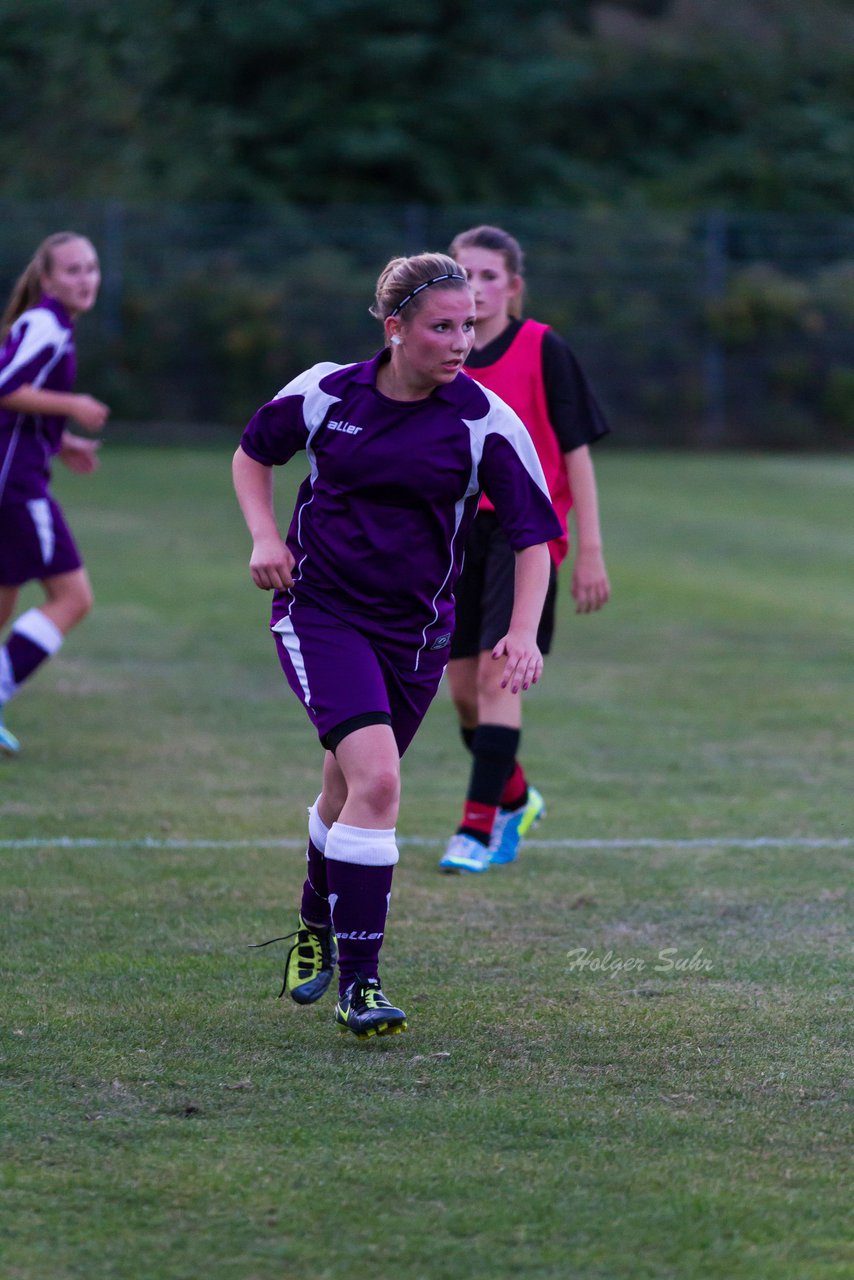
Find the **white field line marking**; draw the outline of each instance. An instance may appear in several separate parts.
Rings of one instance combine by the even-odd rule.
[[[854,846],[854,838],[768,837],[720,837],[677,839],[639,837],[622,839],[529,839],[524,841],[525,848],[560,850],[616,850],[640,848],[685,850],[700,849],[760,849],[764,848],[819,849],[823,848],[844,849]],[[147,836],[129,839],[53,837],[0,840],[0,849],[21,850],[29,848],[52,849],[128,849],[179,850],[305,849],[305,839],[251,839],[231,840],[163,838]],[[403,836],[397,839],[401,847],[441,848],[445,841],[441,837]]]

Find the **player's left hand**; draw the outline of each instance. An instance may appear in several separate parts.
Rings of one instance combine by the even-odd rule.
[[[97,453],[101,442],[74,435],[66,430],[63,435],[58,457],[68,469],[77,474],[91,474],[98,468],[99,464]]]
[[[576,613],[589,613],[597,611],[607,603],[610,597],[610,585],[601,550],[594,548],[579,550],[576,556],[571,581],[571,594],[576,603]]]
[[[533,633],[510,631],[497,642],[492,652],[493,661],[507,658],[501,680],[502,689],[510,686],[511,692],[515,694],[528,688],[539,681],[543,670],[543,659]]]

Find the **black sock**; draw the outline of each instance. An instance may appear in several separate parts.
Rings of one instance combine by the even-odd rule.
[[[488,724],[480,725],[474,732],[471,751],[474,757],[467,798],[482,804],[499,805],[504,787],[513,770],[521,736],[520,730],[501,725]]]

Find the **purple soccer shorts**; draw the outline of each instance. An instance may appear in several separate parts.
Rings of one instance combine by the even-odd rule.
[[[0,506],[0,586],[18,586],[33,580],[39,581],[79,569],[83,562],[59,503],[48,495],[27,502]]]
[[[349,624],[314,606],[293,602],[289,614],[276,623],[274,634],[279,660],[290,687],[302,703],[324,746],[336,745],[335,729],[349,721],[376,722],[390,723],[401,757],[409,746],[438,689],[448,659],[448,647],[421,650],[417,670],[413,670],[417,646],[400,646],[368,636]]]

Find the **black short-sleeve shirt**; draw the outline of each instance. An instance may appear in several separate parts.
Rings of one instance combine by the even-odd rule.
[[[542,374],[549,417],[563,452],[567,453],[585,445],[590,445],[611,432],[608,422],[583,371],[569,345],[554,330],[550,329],[544,334],[542,348]],[[466,367],[473,371],[487,367],[495,363],[506,353],[522,325],[522,320],[513,319],[505,330],[483,348],[471,350],[466,360]]]

